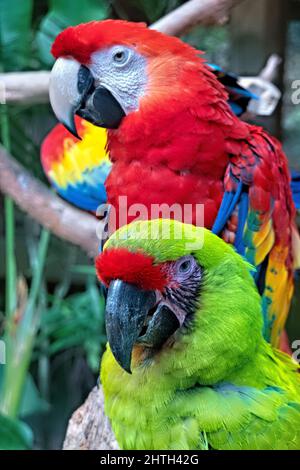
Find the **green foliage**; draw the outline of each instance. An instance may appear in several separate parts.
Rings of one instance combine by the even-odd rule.
[[[19,300],[14,311],[9,313],[6,317],[4,340],[6,345],[6,364],[4,368],[1,390],[1,401],[0,408],[2,413],[10,417],[14,418],[18,416],[20,412],[20,408],[27,374],[31,358],[32,351],[36,334],[38,330],[41,316],[41,312],[38,306],[38,296],[42,281],[49,240],[49,232],[43,229],[40,239],[37,252],[36,262],[32,270],[32,280],[28,295],[25,281],[20,278],[16,288],[15,294]]]
[[[90,367],[93,372],[97,373],[99,369],[99,362],[106,340],[104,329],[104,300],[100,293],[100,289],[93,276],[88,281],[86,289],[84,292],[73,294],[64,299],[57,300],[56,296],[50,296],[50,300],[52,304],[42,317],[41,330],[36,342],[36,354],[38,357],[41,351],[50,358],[68,349],[73,349],[80,348],[84,354]]]
[[[32,446],[33,438],[32,433],[29,427],[24,423],[18,420],[10,418],[4,415],[0,415],[0,450],[29,450]]]
[[[228,66],[228,55],[229,33],[228,28],[224,27],[216,26],[210,27],[200,26],[195,28],[187,34],[182,37],[183,40],[191,44],[196,48],[205,52],[205,59],[210,62],[218,64],[226,69]]]
[[[29,235],[38,227],[25,222],[19,213],[15,214],[14,204],[9,198],[5,198],[6,297],[5,318],[2,313],[0,327],[6,346],[6,365],[0,367],[0,449],[24,449],[32,447],[32,432],[20,419],[25,419],[34,428],[35,444],[41,447],[51,446],[52,436],[45,437],[50,432],[60,436],[56,443],[58,447],[65,432],[66,422],[74,408],[80,404],[95,381],[91,372],[98,373],[100,358],[105,340],[103,320],[103,300],[93,274],[88,279],[85,291],[67,295],[76,275],[71,274],[71,266],[75,259],[65,259],[65,272],[63,283],[56,286],[54,293],[48,294],[45,280],[47,264],[51,264],[51,253],[48,253],[49,233],[43,230],[40,238]],[[99,0],[39,2],[40,12],[49,7],[49,12],[44,19],[34,17],[37,5],[31,0],[0,0],[0,71],[7,71],[40,68],[44,55],[49,57],[50,44],[58,31],[71,24],[107,17],[109,2]],[[39,160],[39,148],[42,139],[55,122],[49,105],[25,106],[5,106],[0,106],[1,142],[24,165],[40,179],[44,179]],[[26,252],[25,258],[30,259],[29,280],[18,274],[21,268],[18,256],[19,247],[15,240],[16,224],[21,221],[18,231],[25,225],[29,238],[22,239],[22,252]],[[65,386],[69,388],[73,380],[71,369],[70,356],[74,356],[74,364],[86,364],[82,379],[88,388],[82,387],[66,400]],[[59,381],[59,370],[63,370],[65,381]],[[44,417],[51,417],[54,421],[49,426]],[[52,363],[59,364],[58,368],[53,372]],[[38,41],[34,42],[39,24]],[[36,428],[36,422],[40,420],[40,424]],[[40,47],[34,48],[35,43]]]
[[[47,182],[40,163],[40,144],[42,139],[51,129],[55,123],[55,119],[51,112],[49,104],[41,104],[33,107],[19,106],[10,106],[9,110],[10,128],[11,152],[18,160],[21,163],[37,177],[43,181]]]
[[[153,22],[163,15],[163,14],[168,8],[168,4],[169,4],[168,0],[163,1],[159,0],[151,0],[150,2],[146,0],[130,0],[132,1],[126,3],[131,4],[136,7],[139,7],[141,11],[145,12],[144,13],[147,17],[149,21],[149,22]]]
[[[6,0],[0,0],[0,63],[5,64],[5,71],[19,70],[24,68],[27,66],[30,55],[32,34],[31,27],[31,20],[33,4],[33,0],[24,0],[20,1]]]
[[[41,397],[41,395],[39,391],[31,374],[28,372],[24,385],[23,393],[21,398],[19,415],[21,418],[25,418],[29,416],[33,415],[37,413],[44,413],[48,411],[50,407],[49,403]]]
[[[40,393],[35,383],[33,376],[29,373],[27,373],[24,383],[20,403],[19,414],[19,418],[24,419],[36,413],[43,413],[48,411],[50,406],[48,402],[42,398]],[[0,388],[1,390],[3,380],[3,376],[4,368],[0,366]]]
[[[36,37],[39,57],[42,63],[48,66],[51,66],[53,62],[53,58],[50,52],[51,46],[57,34],[68,26],[77,24],[82,22],[86,22],[94,20],[101,20],[107,18],[109,14],[108,2],[104,0],[49,0],[49,11],[45,17],[42,20]]]
[[[112,4],[118,16],[123,19],[134,21],[145,21],[149,24],[154,22],[162,16],[178,6],[184,1],[182,0],[116,0],[112,0]]]
[[[150,23],[157,21],[161,17],[169,12],[174,9],[181,4],[184,3],[182,0],[153,0],[149,1],[145,0],[132,0],[136,3],[140,4],[141,9],[143,10],[149,19]]]

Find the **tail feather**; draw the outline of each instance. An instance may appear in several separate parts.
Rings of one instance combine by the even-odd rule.
[[[297,172],[293,171],[292,173],[292,177],[291,186],[293,197],[294,202],[297,209],[300,210],[300,172]]]
[[[208,64],[217,78],[225,87],[228,93],[228,102],[232,110],[237,116],[241,116],[245,112],[247,111],[248,105],[251,100],[259,100],[258,96],[256,95],[250,90],[241,86],[239,83],[239,76],[236,75],[230,72],[227,72],[220,67],[214,64]]]
[[[294,269],[300,269],[300,237],[299,232],[296,226],[294,226],[292,232],[292,241],[293,259]]]
[[[300,269],[300,237],[298,229],[297,229],[296,224],[293,229],[292,236],[293,257],[294,261],[294,269]],[[300,211],[300,172],[292,171],[292,178],[291,185],[293,200],[298,211]]]

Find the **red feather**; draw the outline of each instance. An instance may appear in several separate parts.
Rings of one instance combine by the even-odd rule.
[[[161,267],[161,265],[154,265],[154,258],[141,252],[131,252],[124,248],[111,248],[113,249],[108,249],[98,256],[96,260],[96,269],[98,277],[107,287],[112,280],[119,279],[129,283],[134,284],[145,290],[158,290],[163,291],[168,281],[167,274]]]
[[[157,31],[149,30],[145,23],[133,23],[121,20],[106,20],[104,21],[96,21],[85,23],[75,26],[68,27],[57,36],[52,46],[51,52],[55,58],[65,56],[71,56],[83,64],[89,63],[93,53],[101,49],[117,44],[121,44],[136,47],[137,50],[145,55],[160,55],[164,53],[170,54],[185,54],[186,59],[195,57],[195,49],[187,45],[184,45],[180,40],[173,37],[168,37]]]

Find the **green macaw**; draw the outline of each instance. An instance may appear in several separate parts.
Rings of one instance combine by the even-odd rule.
[[[206,229],[174,221],[157,219],[148,221],[138,221],[122,228],[113,234],[96,260],[97,275],[108,287],[106,311],[106,325],[109,344],[102,359],[101,378],[105,400],[105,409],[121,449],[195,449],[300,449],[300,377],[297,366],[290,357],[271,347],[262,336],[262,320],[260,299],[251,274],[252,267],[237,254],[232,247]]]

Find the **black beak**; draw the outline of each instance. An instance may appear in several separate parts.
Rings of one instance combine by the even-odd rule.
[[[94,80],[92,75],[88,68],[84,66],[81,66],[78,73],[78,81],[77,85],[81,98],[79,104],[74,110],[75,114],[79,115],[86,120],[97,126],[114,129],[118,127],[125,114],[123,110],[118,102],[111,93],[111,92],[102,86],[94,87]]]
[[[96,88],[92,87],[84,95],[79,106],[74,112],[89,122],[97,126],[109,129],[114,129],[118,128],[125,114],[123,110],[118,102],[111,93],[110,91],[103,87],[100,86]]]
[[[107,295],[105,319],[106,323],[106,330],[109,344],[112,352],[115,358],[122,368],[129,373],[131,373],[131,356],[133,347],[137,340],[141,332],[147,315],[150,309],[154,307],[156,302],[156,295],[154,291],[148,291],[142,290],[131,284],[118,280],[110,282]]]
[[[115,358],[122,368],[129,373],[131,373],[131,357],[134,344],[141,344],[154,350],[159,349],[174,332],[179,328],[180,324],[176,316],[170,308],[162,303],[157,304],[157,299],[155,291],[143,290],[131,284],[119,280],[111,281],[108,289],[106,305],[106,328],[108,340],[111,350]]]

